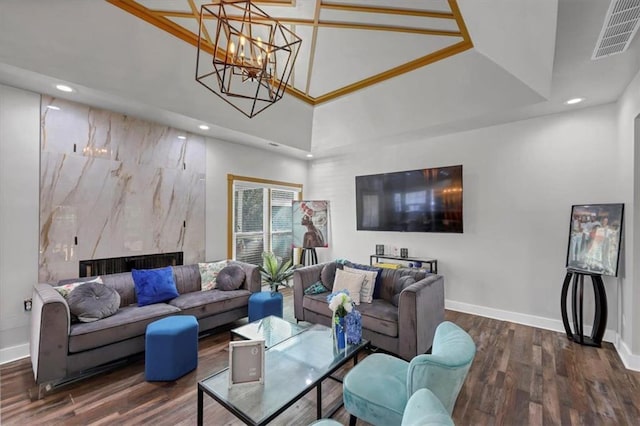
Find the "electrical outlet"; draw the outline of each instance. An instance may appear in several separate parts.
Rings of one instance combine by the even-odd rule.
[[[32,299],[30,298],[26,299],[24,299],[24,310],[27,311],[31,311],[32,309]]]

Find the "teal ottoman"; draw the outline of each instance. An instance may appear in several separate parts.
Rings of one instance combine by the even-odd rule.
[[[248,321],[251,322],[256,321],[271,315],[277,316],[281,318],[283,317],[283,297],[281,293],[268,291],[254,293],[249,297],[248,316]]]
[[[146,329],[145,348],[145,381],[173,381],[193,370],[197,367],[198,359],[198,323],[195,316],[172,316],[155,321],[149,324]]]

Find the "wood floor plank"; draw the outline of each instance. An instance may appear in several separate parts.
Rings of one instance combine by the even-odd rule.
[[[447,310],[445,318],[456,323],[471,335],[477,346],[477,353],[453,412],[453,419],[457,425],[602,425],[631,426],[640,425],[640,373],[626,370],[613,346],[607,343],[601,348],[581,346],[567,340],[565,334]],[[139,358],[110,371],[64,386],[38,401],[30,400],[30,392],[35,385],[29,359],[22,360],[0,366],[0,425],[130,425],[151,424],[155,426],[172,425],[194,425],[196,418],[197,383],[214,372],[226,367],[228,363],[229,329],[244,323],[246,319],[221,328],[199,341],[199,357],[197,369],[174,382],[145,382],[144,377],[144,359]],[[315,421],[316,392],[310,392],[274,420],[271,425],[306,425]],[[204,416],[206,425],[241,425],[238,419],[210,398],[205,397]],[[328,379],[323,385],[323,405],[325,409],[342,398],[341,384]],[[285,318],[293,321],[293,306],[291,290],[285,290]],[[343,424],[348,424],[349,415],[342,407],[333,417]],[[344,375],[351,366],[346,366],[339,374]],[[367,425],[359,420],[358,426]]]

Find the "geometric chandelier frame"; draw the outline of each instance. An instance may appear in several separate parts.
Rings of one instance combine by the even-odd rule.
[[[253,117],[282,98],[295,64],[302,40],[294,33],[271,17],[250,1],[242,0],[218,0],[217,2],[201,5],[196,64],[196,80],[205,87],[248,117]]]

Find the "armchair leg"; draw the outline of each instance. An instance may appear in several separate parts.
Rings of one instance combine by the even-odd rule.
[[[349,426],[355,426],[357,421],[357,417],[351,414],[350,413]]]

